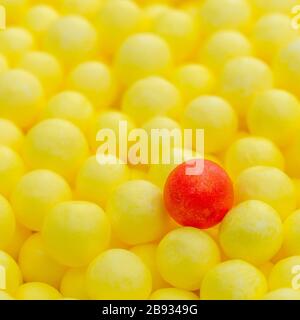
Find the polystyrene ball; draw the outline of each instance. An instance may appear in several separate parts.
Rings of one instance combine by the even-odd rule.
[[[16,222],[13,210],[12,210],[11,206],[7,200],[2,196],[0,196],[0,248],[3,249],[8,245],[13,238],[16,227]]]
[[[62,297],[58,290],[57,290],[53,287],[45,283],[37,282],[29,282],[20,286],[17,290],[15,296],[17,300],[60,300]]]
[[[300,233],[300,211],[298,210],[288,216],[284,223],[284,233],[283,250],[284,254],[288,255],[289,256],[296,255],[300,255],[299,245]]]
[[[70,268],[65,272],[61,281],[60,290],[63,296],[81,300],[87,300],[88,298],[86,287],[86,268]]]
[[[175,288],[163,288],[157,290],[153,292],[149,298],[149,300],[197,300],[199,299],[197,295],[194,293],[186,290]]]
[[[4,145],[16,151],[20,151],[23,144],[24,138],[24,137],[23,133],[19,127],[15,125],[12,121],[5,119],[1,118],[0,121],[0,141],[1,145]]]
[[[263,299],[261,300],[290,300],[288,301],[295,300],[300,300],[300,292],[289,288],[283,288],[275,290],[269,292],[261,298]]]

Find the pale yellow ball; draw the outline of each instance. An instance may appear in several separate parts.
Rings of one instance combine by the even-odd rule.
[[[152,300],[199,300],[198,296],[194,293],[186,290],[174,288],[164,288],[155,291],[152,293],[149,299]]]
[[[283,220],[292,212],[296,209],[296,191],[292,180],[283,172],[277,168],[264,166],[255,166],[247,169],[241,172],[236,181],[235,187],[236,201],[241,202],[247,200],[260,200],[272,206],[280,215]]]
[[[54,172],[47,170],[36,170],[28,173],[21,178],[14,189],[11,198],[11,202],[16,214],[18,221],[31,230],[37,231],[41,230],[44,220],[46,215],[52,207],[61,202],[71,200],[72,194],[70,187],[64,179]]]
[[[272,291],[268,292],[265,296],[262,297],[262,300],[290,300],[288,301],[295,300],[300,300],[300,292],[289,288],[282,288]]]
[[[89,265],[86,276],[86,284],[88,293],[91,299],[130,300],[148,299],[151,292],[152,284],[151,273],[141,260],[141,259],[131,252],[123,249],[112,249],[107,251],[106,251],[99,256]]]
[[[60,300],[62,297],[58,290],[57,290],[53,287],[45,283],[37,282],[29,282],[20,286],[17,290],[15,296],[17,300]]]
[[[2,196],[0,196],[0,248],[3,249],[12,241],[15,232],[16,226],[16,221],[14,213],[9,202]]]
[[[264,276],[260,271],[250,264],[241,260],[229,260],[220,264],[208,271],[203,280],[200,292],[200,299],[205,300],[256,300],[262,298],[267,291],[267,282]]]
[[[112,224],[112,229],[120,239],[122,241],[128,244],[135,245],[142,244],[157,240],[163,235],[166,226],[167,216],[164,208],[161,190],[158,187],[147,181],[141,180],[131,180],[118,187],[112,195],[107,204],[106,210]]]
[[[283,13],[290,14],[291,10],[294,6],[298,4],[298,0],[253,0],[252,2],[255,10],[256,10],[258,14],[263,14],[271,12],[278,12]]]
[[[75,299],[84,300],[88,300],[88,297],[86,287],[86,268],[71,268],[66,271],[61,281],[60,290],[60,291],[64,297],[69,297]]]
[[[98,12],[101,7],[103,2],[105,1],[102,0],[64,0],[60,1],[60,9],[63,14],[78,14],[86,17],[90,19],[94,18],[95,16]]]
[[[202,231],[194,228],[186,227],[182,227],[174,230],[168,233],[161,241],[158,246],[156,258],[158,268],[164,280],[179,289],[192,290],[196,290],[200,288],[203,278],[208,270],[220,262],[220,254],[218,246],[215,242],[209,235]]]
[[[300,255],[299,245],[300,235],[300,211],[298,210],[288,216],[284,223],[284,235],[283,250],[285,254],[289,256],[296,255]]]
[[[0,73],[4,73],[3,72],[8,70],[9,68],[8,61],[6,57],[2,54],[0,54]]]
[[[24,135],[20,128],[15,125],[12,121],[5,119],[1,118],[0,121],[0,141],[1,145],[4,145],[16,151],[20,151],[23,144],[24,139]]]

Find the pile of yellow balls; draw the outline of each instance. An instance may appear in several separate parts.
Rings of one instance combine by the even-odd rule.
[[[285,299],[300,300],[300,287],[295,280],[300,267],[300,30],[293,29],[291,10],[300,0],[12,0],[0,0],[0,4],[6,8],[7,28],[0,31],[0,280],[0,299],[154,299],[180,300],[209,299]],[[120,121],[127,121],[128,129],[142,128],[149,132],[155,128],[180,129],[205,129],[205,157],[218,163],[226,170],[234,182],[235,204],[220,225],[208,230],[180,226],[171,220],[164,207],[162,192],[166,179],[177,164],[132,165],[119,162],[115,164],[98,164],[96,153],[100,143],[95,140],[98,130],[108,128],[118,133]],[[172,158],[177,159],[186,151],[173,145]]]

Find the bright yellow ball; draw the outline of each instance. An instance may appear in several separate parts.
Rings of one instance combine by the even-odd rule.
[[[61,264],[71,267],[80,267],[86,265],[100,253],[107,248],[110,240],[110,223],[104,211],[98,206],[92,203],[80,201],[70,201],[58,204],[48,213],[45,219],[42,231],[42,235],[46,250],[53,258]]]
[[[46,170],[36,170],[28,173],[19,180],[11,196],[11,202],[16,214],[18,221],[31,230],[37,231],[41,230],[45,216],[52,207],[61,202],[70,200],[72,196],[72,193],[70,188],[63,178],[54,172]]]
[[[45,33],[49,28],[53,22],[57,20],[59,16],[55,9],[52,7],[48,5],[42,4],[38,4],[28,9],[25,15],[23,23],[26,28],[34,34],[37,39],[42,38]]]
[[[0,300],[14,300],[13,296],[8,293],[4,291],[0,290]]]
[[[128,244],[135,245],[146,243],[157,240],[164,234],[167,217],[164,207],[161,190],[158,187],[147,181],[141,180],[133,180],[124,183],[116,189],[109,200],[106,209],[111,221],[113,230],[120,239],[122,241]]]
[[[38,79],[33,75],[26,71],[17,69],[13,69],[0,74],[0,116],[8,119],[16,123],[19,127],[27,129],[35,122],[42,107],[43,101],[43,89]]]
[[[208,94],[212,92],[214,88],[215,84],[215,79],[213,75],[207,67],[203,65],[197,64],[187,64],[176,68],[171,79],[174,84],[181,92],[186,102],[188,102],[196,98],[201,95]]]
[[[298,0],[252,0],[253,5],[255,10],[260,14],[263,14],[271,12],[279,12],[283,13],[290,14],[291,10],[295,5],[299,4]]]
[[[15,218],[14,213],[9,203],[4,197],[0,195],[0,248],[2,249],[6,247],[10,242],[13,238],[16,226],[16,222]]]
[[[105,54],[112,55],[119,47],[126,38],[131,35],[137,32],[141,29],[142,23],[142,11],[134,1],[115,0],[113,1],[106,1],[101,7],[95,19],[95,24],[98,30],[100,38],[102,42],[102,50]]]
[[[101,7],[103,0],[62,0],[60,6],[61,12],[64,14],[78,14],[86,17],[87,18],[94,18],[94,17],[97,13]]]
[[[29,4],[29,0],[0,0],[0,5],[4,6],[6,10],[6,18],[8,23],[11,24],[19,23],[22,19],[24,15]]]
[[[230,210],[221,223],[219,234],[220,243],[227,257],[234,259],[240,259],[259,266],[270,260],[279,250],[281,246],[283,237],[283,230],[280,217],[276,211],[270,206],[260,201],[254,200],[250,200],[242,203]]]
[[[284,168],[284,158],[281,152],[277,146],[271,141],[267,139],[260,137],[253,136],[242,138],[237,140],[227,149],[225,157],[225,166],[228,173],[235,179],[243,170],[255,166],[270,166],[275,167],[281,170],[285,169]]]
[[[20,286],[16,292],[15,296],[17,300],[60,300],[62,297],[60,293],[53,287],[45,283],[37,282],[29,282]]]
[[[4,268],[5,272],[6,284],[5,282],[6,289],[5,289],[8,293],[13,295],[21,284],[22,282],[22,275],[20,269],[18,265],[13,258],[3,251],[0,251],[0,267]]]
[[[157,263],[160,273],[164,279],[166,281],[176,288],[188,290],[196,290],[200,288],[203,278],[207,271],[220,262],[220,254],[218,246],[210,236],[204,232],[195,228],[183,227],[174,230],[168,233],[161,241],[158,246],[156,258]]]
[[[23,144],[24,138],[23,132],[11,121],[6,119],[0,119],[0,141],[1,145],[4,145],[18,152],[21,148]]]
[[[44,91],[49,95],[53,94],[60,88],[63,78],[63,71],[61,66],[58,60],[53,56],[44,52],[34,51],[26,54],[21,58],[18,64],[18,68],[20,68],[32,73],[34,75],[39,79],[44,88]]]
[[[185,12],[180,10],[171,9],[163,11],[154,21],[152,27],[152,31],[160,36],[166,40],[170,47],[174,56],[176,61],[184,61],[192,57],[196,49],[199,44],[199,34],[196,22],[192,16]]]
[[[296,191],[293,182],[285,173],[278,169],[273,167],[259,166],[255,166],[247,169],[241,172],[236,181],[235,189],[236,195],[236,201],[240,202],[248,200],[260,200],[272,206],[280,215],[283,220],[292,212],[296,209]]]
[[[60,291],[64,297],[69,297],[75,299],[84,300],[88,300],[88,297],[86,287],[86,268],[71,268],[66,271],[62,279],[60,287]]]
[[[131,248],[130,251],[137,255],[143,262],[147,267],[151,273],[152,279],[152,287],[153,291],[161,288],[165,288],[168,287],[168,283],[164,281],[162,277],[159,272],[156,262],[156,260],[157,244],[144,244],[146,245],[142,245],[136,246]]]
[[[194,130],[199,129],[204,129],[205,139],[205,152],[209,153],[213,152],[213,153],[222,151],[230,144],[237,131],[238,123],[236,113],[228,102],[216,96],[202,96],[192,101],[187,107],[183,115],[183,127]]]
[[[0,74],[8,70],[9,68],[8,61],[6,57],[2,54],[0,54]]]
[[[1,162],[0,171],[0,194],[4,195],[4,196],[8,197],[25,171],[24,163],[19,155],[11,149],[5,146],[0,145],[0,164]]]
[[[280,49],[297,37],[297,33],[291,26],[291,18],[287,15],[275,13],[271,14],[265,15],[258,20],[254,26],[251,37],[255,47],[258,56],[263,59],[269,62],[272,62],[274,58],[278,53]]]
[[[89,21],[82,17],[73,15],[62,17],[53,22],[43,37],[43,46],[46,51],[48,51],[56,56],[68,66],[71,66],[81,61],[94,57],[96,53],[98,39],[96,30]]]
[[[276,89],[271,89],[259,94],[254,100],[248,112],[247,120],[249,129],[252,134],[262,136],[268,138],[280,146],[285,146],[291,142],[300,126],[300,104],[297,98],[288,92]]]
[[[17,261],[19,254],[20,250],[27,238],[31,235],[31,231],[19,223],[16,223],[16,226],[15,231],[13,237],[6,247],[3,250],[7,253]]]
[[[294,281],[297,280],[296,275],[297,277],[297,273],[294,272],[294,268],[298,268],[300,264],[300,256],[292,256],[287,258],[283,259],[276,263],[271,272],[269,276],[268,282],[270,291],[271,290],[275,290],[281,288],[293,288]]]
[[[151,135],[151,130],[154,129],[167,129],[171,131],[171,130],[176,129],[180,130],[181,127],[180,126],[176,121],[168,117],[162,116],[157,116],[150,119],[146,122],[144,123],[145,124],[141,127],[146,130],[149,135]]]
[[[300,158],[300,144],[299,129],[296,134],[293,138],[294,138],[290,144],[286,149],[285,151],[286,169],[287,173],[291,176],[295,178],[300,178],[300,168],[299,164]]]
[[[265,277],[260,271],[250,264],[241,260],[229,260],[220,264],[208,271],[203,280],[200,292],[200,299],[207,300],[253,300],[260,299],[267,291],[267,283]]]
[[[157,3],[153,2],[155,3],[151,3],[143,8],[143,26],[145,30],[151,30],[154,22],[155,22],[156,19],[160,17],[160,15],[170,9],[170,8],[167,4],[163,3]]]
[[[244,31],[248,29],[251,21],[251,7],[249,3],[245,0],[223,0],[221,6],[219,0],[204,0],[201,6],[200,15],[201,22],[203,27],[206,33],[210,33],[222,29],[238,29]]]
[[[279,289],[272,291],[268,292],[265,296],[262,297],[262,300],[290,300],[288,301],[295,300],[300,300],[300,292],[289,288],[281,288],[283,289]]]
[[[270,67],[260,60],[250,57],[240,57],[230,60],[225,66],[220,77],[220,92],[222,96],[230,101],[241,117],[245,116],[249,107],[250,106],[255,95],[272,87],[273,83],[273,76]]]
[[[4,54],[13,66],[18,63],[22,55],[34,48],[34,40],[30,32],[20,27],[9,27],[5,30],[1,30],[0,35],[0,53]]]
[[[129,88],[124,95],[121,108],[123,112],[129,115],[136,123],[141,124],[155,116],[168,116],[176,118],[179,116],[182,105],[182,99],[179,91],[173,84],[162,78],[158,77],[148,77],[138,81]],[[153,94],[155,91],[155,99]]]
[[[81,199],[94,202],[104,207],[108,199],[114,190],[120,185],[130,179],[130,174],[129,169],[126,164],[118,163],[118,159],[115,158],[116,163],[99,163],[96,157],[94,156],[87,159],[83,164],[79,170],[76,181],[76,188],[77,196]]]
[[[30,167],[34,169],[40,169],[40,168],[52,170],[71,180],[74,176],[80,166],[88,155],[88,148],[87,143],[83,134],[77,127],[68,121],[60,119],[49,119],[39,123],[29,131],[25,139],[23,156],[25,160]]]
[[[231,30],[222,30],[212,34],[206,41],[203,46],[200,53],[200,60],[206,65],[217,73],[219,73],[228,61],[234,58],[252,55],[252,45],[248,38],[239,31]]]
[[[274,65],[274,73],[277,86],[288,90],[295,94],[300,95],[299,85],[300,81],[300,40],[298,37],[296,40],[291,42],[280,51],[275,60]]]
[[[300,211],[298,210],[288,216],[284,223],[284,235],[283,250],[285,254],[289,256],[296,255],[300,255],[299,243],[300,239]]]
[[[130,36],[126,39],[116,53],[114,66],[117,76],[123,85],[129,85],[142,78],[149,76],[166,76],[170,73],[172,65],[172,56],[169,47],[166,42],[160,37],[151,33],[141,33]]]
[[[297,208],[300,208],[300,179],[293,179],[294,185],[296,190],[297,200]]]
[[[41,237],[40,233],[35,233],[26,240],[22,247],[19,255],[18,262],[24,278],[24,281],[29,282],[42,282],[50,285],[56,288],[58,288],[63,275],[65,271],[65,267],[59,264],[50,257],[47,253]]]
[[[116,86],[115,79],[112,72],[108,66],[103,63],[95,61],[89,61],[78,65],[73,69],[68,78],[68,87],[73,90],[78,91],[87,96],[93,104],[97,109],[103,109],[108,107],[112,104],[116,97]]]
[[[79,128],[83,133],[87,133],[93,118],[94,110],[92,105],[87,98],[78,92],[74,91],[62,91],[50,99],[44,109],[42,114],[42,118],[47,119],[55,118],[68,120]]]
[[[128,300],[147,299],[151,292],[152,284],[151,273],[141,260],[136,255],[129,251],[121,249],[113,249],[106,251],[96,258],[88,267],[86,278],[86,284],[88,293],[91,299],[110,300]]]
[[[162,288],[164,289],[160,289],[153,292],[150,297],[149,300],[197,300],[199,299],[197,295],[189,291],[175,288]]]

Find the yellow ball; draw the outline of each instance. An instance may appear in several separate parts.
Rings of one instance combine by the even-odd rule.
[[[115,0],[113,1],[108,1],[104,2],[99,11],[95,19],[95,24],[98,30],[100,38],[102,42],[102,50],[105,54],[112,55],[119,47],[126,38],[131,35],[137,32],[141,29],[143,18],[142,11],[134,1]]]
[[[293,182],[285,173],[278,169],[273,167],[259,166],[254,167],[242,171],[236,181],[235,189],[236,197],[236,201],[240,202],[248,200],[260,200],[272,206],[280,215],[283,220],[292,212],[296,209],[296,191]]]
[[[24,138],[23,132],[11,121],[6,119],[0,119],[0,141],[1,145],[4,145],[18,152],[21,148],[23,144]]]
[[[46,170],[36,170],[28,173],[19,180],[11,196],[11,202],[18,221],[31,230],[37,231],[41,230],[45,216],[52,207],[61,202],[70,200],[72,196],[72,193],[70,188],[63,178],[54,172]]]
[[[166,129],[172,131],[170,130],[176,129],[180,130],[181,128],[179,124],[174,120],[171,118],[163,116],[157,116],[152,118],[150,118],[147,122],[146,121],[142,127],[143,129],[147,131],[148,135],[151,135],[151,130],[154,129]]]
[[[16,226],[14,234],[11,240],[8,244],[3,250],[7,253],[13,258],[17,261],[21,247],[26,240],[31,234],[31,231],[19,223],[16,223]]]
[[[2,54],[0,54],[0,74],[9,69],[8,61],[6,57]]]
[[[203,280],[200,292],[200,299],[205,300],[253,300],[260,299],[267,291],[267,283],[265,277],[260,271],[250,264],[241,260],[229,260],[220,264],[208,271]]]
[[[20,286],[17,291],[15,295],[16,299],[19,300],[60,300],[62,297],[60,293],[53,287],[47,284],[39,282],[29,282]]]
[[[0,53],[4,54],[7,58],[9,60],[10,64],[14,66],[19,61],[23,54],[33,49],[35,45],[34,44],[34,40],[30,32],[20,27],[9,27],[5,30],[1,30],[0,35]]]
[[[27,129],[35,122],[42,107],[43,101],[43,89],[37,78],[27,71],[17,69],[13,69],[0,74],[0,116],[8,119],[16,123],[19,127]]]
[[[281,288],[283,289],[279,289],[272,291],[268,292],[266,295],[261,298],[264,300],[300,300],[300,292],[289,288]]]
[[[227,257],[234,259],[240,259],[259,266],[270,260],[279,250],[281,246],[283,238],[283,230],[281,220],[277,212],[270,206],[260,201],[254,200],[250,200],[242,203],[230,210],[222,222],[220,227],[219,236],[221,246]]]
[[[192,16],[185,12],[180,10],[171,9],[163,11],[154,21],[152,27],[152,31],[157,34],[164,38],[169,45],[172,51],[174,57],[177,62],[185,61],[193,56],[195,50],[199,44],[199,36],[198,27],[195,20]]]
[[[271,141],[261,137],[251,136],[236,140],[231,146],[227,149],[225,157],[225,166],[227,171],[231,177],[235,178],[244,170],[251,167],[256,166],[271,166],[283,170],[285,161],[283,156],[281,152],[277,146]]]
[[[24,281],[29,282],[42,282],[50,285],[56,288],[58,288],[61,280],[65,271],[65,267],[59,264],[50,257],[46,251],[40,233],[35,233],[26,240],[22,247],[19,255],[18,262],[24,278]]]
[[[244,31],[248,29],[251,21],[251,7],[249,3],[245,0],[223,0],[221,6],[219,0],[204,0],[201,6],[200,15],[201,22],[206,33],[210,33],[222,29],[238,29]]]
[[[82,17],[74,15],[64,16],[53,22],[43,37],[43,48],[56,56],[68,66],[71,66],[78,63],[83,60],[91,58],[95,56],[97,48],[97,43],[98,39],[96,30],[89,21]]]
[[[61,12],[64,14],[78,14],[84,16],[88,18],[94,18],[94,17],[101,7],[103,0],[62,0],[60,6]]]
[[[196,290],[200,288],[203,278],[207,271],[220,262],[220,254],[218,246],[210,236],[204,232],[195,228],[183,227],[174,230],[168,233],[161,241],[158,246],[156,258],[159,271],[165,281],[166,281],[176,288],[188,290]]]
[[[210,153],[220,152],[226,148],[231,142],[237,131],[238,123],[236,113],[228,102],[216,96],[202,96],[192,101],[187,107],[183,115],[183,127],[194,130],[199,129],[204,129],[205,139],[205,152]]]
[[[112,72],[108,66],[103,63],[95,61],[89,61],[78,65],[73,69],[68,78],[68,87],[73,90],[78,91],[87,96],[97,109],[103,109],[109,107],[114,101],[116,97],[116,86],[115,79]]]
[[[276,13],[272,13],[264,16],[258,20],[254,26],[251,37],[255,47],[257,55],[261,58],[269,62],[273,62],[274,58],[278,53],[280,49],[297,37],[297,33],[291,26],[291,18],[287,15]]]
[[[8,245],[13,238],[16,226],[16,223],[14,213],[9,203],[4,197],[0,195],[0,248],[3,249]]]
[[[1,162],[0,171],[0,194],[4,195],[4,196],[8,197],[25,171],[24,164],[22,160],[18,154],[11,149],[5,146],[0,145],[0,164]]]
[[[160,17],[160,15],[168,10],[170,10],[170,8],[167,4],[160,2],[161,3],[156,3],[154,2],[147,5],[143,8],[143,26],[145,30],[151,30],[154,22],[155,22],[156,19]]]
[[[300,81],[300,40],[298,37],[296,40],[289,43],[288,45],[281,49],[275,60],[274,65],[274,73],[277,86],[288,90],[295,94],[300,95],[299,85]]]
[[[271,272],[269,276],[268,282],[270,291],[271,290],[275,290],[281,288],[293,288],[294,281],[297,280],[296,275],[297,277],[297,273],[294,272],[294,268],[298,268],[300,264],[300,256],[292,256],[287,258],[283,259],[276,263]]]
[[[155,116],[169,116],[175,118],[179,116],[182,106],[182,99],[179,90],[172,84],[163,78],[151,76],[138,81],[131,86],[124,95],[121,108],[123,112],[129,115],[138,124],[142,124]],[[152,97],[155,91],[155,99]]]
[[[42,38],[45,33],[49,28],[52,23],[57,20],[59,16],[55,9],[52,7],[48,5],[42,4],[38,4],[28,9],[23,20],[23,23],[27,30],[28,30],[34,34],[37,39]]]
[[[56,261],[63,265],[71,267],[80,267],[86,265],[100,253],[107,248],[110,240],[110,223],[104,211],[98,206],[92,203],[80,201],[70,201],[58,204],[48,213],[45,219],[42,231],[42,235],[46,250]]]
[[[245,116],[250,105],[255,95],[272,87],[273,83],[273,76],[270,67],[260,60],[250,57],[239,57],[229,61],[224,67],[220,77],[220,92],[223,97],[229,100],[236,109],[241,118]]]
[[[187,64],[176,68],[171,79],[173,83],[181,92],[186,102],[188,102],[196,98],[201,95],[212,93],[215,85],[215,79],[213,75],[207,67],[203,65],[197,64]]]
[[[146,243],[157,240],[164,234],[167,217],[164,207],[161,190],[158,187],[147,181],[141,180],[133,180],[124,183],[115,190],[108,202],[106,209],[111,221],[113,230],[122,242],[132,245],[136,245]]]
[[[52,170],[60,174],[68,179],[72,179],[80,166],[88,155],[88,148],[87,143],[83,134],[77,127],[68,121],[59,119],[49,119],[39,123],[29,131],[25,139],[23,156],[25,160],[30,167],[34,169],[38,169],[42,168]]]
[[[300,143],[299,130],[298,130],[291,143],[286,149],[285,151],[286,169],[287,173],[294,178],[300,178],[300,169],[299,165],[300,157]]]
[[[139,33],[141,34],[136,34],[129,37],[125,40],[116,53],[114,65],[116,73],[120,82],[124,85],[129,85],[139,79],[154,75],[159,76],[166,76],[170,73],[172,65],[172,57],[168,44],[160,37],[151,33]]]
[[[284,235],[283,250],[285,254],[289,256],[296,255],[300,255],[299,243],[300,237],[300,211],[298,210],[288,216],[284,223]]]
[[[143,245],[139,245],[131,248],[130,251],[137,255],[143,262],[149,270],[151,272],[152,280],[152,287],[153,291],[158,289],[165,288],[169,286],[167,282],[165,282],[160,274],[157,266],[156,261],[157,244],[147,244]]]
[[[38,78],[43,86],[46,93],[50,95],[56,92],[60,87],[62,83],[63,77],[63,71],[61,66],[58,60],[53,56],[44,52],[34,51],[26,54],[21,58],[18,64],[18,68],[23,69],[30,72]]]
[[[293,179],[294,185],[296,190],[297,202],[297,208],[300,208],[300,179]]]
[[[119,141],[120,136],[120,132],[119,127],[121,121],[126,122],[127,126],[127,136],[131,130],[135,128],[135,125],[131,119],[124,113],[117,111],[107,111],[97,115],[92,123],[90,132],[89,137],[89,142],[92,149],[96,150],[101,143],[97,140],[97,134],[100,130],[105,129],[109,129],[114,132],[116,137],[117,147],[118,148],[120,140]]]
[[[18,265],[13,258],[3,251],[0,251],[0,265],[1,269],[4,268],[5,272],[5,276],[6,280],[5,283],[7,293],[12,294],[12,295],[16,292],[17,288],[21,285],[22,281],[22,275]]]
[[[300,126],[300,104],[296,97],[286,91],[275,89],[271,89],[259,94],[254,100],[249,110],[247,118],[248,126],[251,133],[255,135],[259,135],[268,138],[280,146],[284,147],[291,142]]]
[[[29,0],[0,0],[0,5],[4,6],[6,10],[6,18],[8,23],[11,24],[19,23],[24,15],[29,4]]]
[[[66,271],[62,279],[60,287],[60,291],[64,297],[68,297],[81,300],[88,300],[88,297],[86,287],[86,268],[71,268]]]
[[[197,300],[199,299],[197,295],[189,291],[175,288],[162,288],[164,289],[160,289],[153,292],[150,297],[149,300]]]
[[[0,300],[14,300],[13,296],[8,293],[4,291],[0,290]]]
[[[55,118],[68,120],[79,128],[83,133],[87,133],[93,118],[94,110],[92,105],[86,97],[79,93],[75,91],[62,91],[50,99],[44,109],[42,114],[42,118],[47,119],[51,119]]]
[[[299,4],[297,0],[253,0],[252,2],[255,10],[260,14],[265,14],[271,12],[279,12],[283,13],[290,14],[291,10],[295,5]]]
[[[239,31],[231,30],[222,30],[214,33],[207,39],[202,48],[200,52],[200,60],[215,72],[219,73],[228,61],[234,58],[252,55],[252,45],[248,38]]]
[[[123,249],[113,249],[106,251],[99,256],[89,265],[86,276],[86,284],[88,293],[91,299],[110,300],[131,300],[148,299],[151,292],[152,284],[151,273],[141,260],[141,259],[131,252]]]
[[[82,199],[94,202],[104,207],[108,199],[114,190],[120,185],[130,179],[130,174],[128,166],[125,164],[119,163],[117,158],[113,159],[117,162],[113,163],[99,163],[96,157],[94,156],[87,159],[83,164],[79,170],[76,181],[76,192],[78,197]]]

